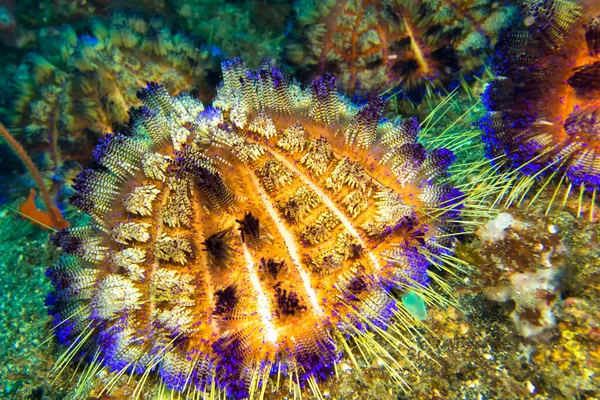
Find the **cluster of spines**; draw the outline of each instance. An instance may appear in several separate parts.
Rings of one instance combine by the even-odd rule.
[[[594,39],[597,35],[593,15],[585,17],[591,22],[584,25],[584,14],[594,12],[587,11],[574,2],[567,0],[545,1],[531,0],[523,8],[524,29],[513,29],[503,36],[498,45],[493,67],[498,77],[490,83],[484,95],[484,102],[489,111],[482,124],[484,131],[483,139],[487,145],[488,156],[496,166],[503,168],[508,166],[518,173],[508,177],[519,182],[508,196],[508,203],[524,198],[532,184],[540,182],[543,189],[554,177],[559,184],[566,181],[580,188],[580,199],[584,191],[594,191],[600,186],[600,156],[595,139],[597,105],[589,99],[595,99],[594,83],[598,74],[597,62],[574,68],[572,63],[577,63],[577,57],[595,57]],[[578,106],[568,110],[564,105],[573,101],[569,97],[577,96]],[[556,93],[560,98],[548,98],[548,93]],[[526,177],[518,180],[522,173]]]
[[[332,374],[340,355],[333,330],[344,326],[350,335],[385,328],[397,312],[397,302],[390,297],[389,288],[398,286],[424,290],[431,260],[443,261],[442,252],[435,250],[436,235],[426,237],[428,222],[418,221],[416,208],[406,203],[404,198],[374,181],[362,165],[348,158],[338,158],[328,139],[343,137],[346,150],[358,142],[366,149],[378,138],[385,137],[392,145],[417,141],[412,124],[380,123],[382,100],[374,99],[360,111],[334,93],[311,93],[312,88],[301,89],[270,63],[257,72],[250,73],[238,59],[224,65],[225,80],[215,105],[222,110],[200,107],[185,96],[171,98],[162,86],[150,84],[138,94],[143,106],[130,112],[134,119],[127,134],[108,135],[95,154],[103,170],[84,170],[73,203],[94,217],[92,227],[70,229],[58,232],[53,239],[68,254],[82,258],[73,268],[90,268],[90,275],[75,276],[59,264],[49,272],[61,294],[53,307],[58,325],[73,327],[60,335],[75,333],[76,350],[84,338],[94,343],[102,361],[120,374],[131,368],[145,376],[156,367],[166,386],[181,391],[193,384],[202,390],[214,382],[231,396],[246,396],[254,391],[275,367],[309,385]],[[326,319],[316,324],[305,337],[296,337],[292,347],[274,357],[262,358],[246,330],[226,332],[205,351],[186,354],[185,339],[203,327],[193,301],[204,298],[199,279],[186,271],[186,265],[201,259],[205,253],[220,274],[232,265],[228,259],[266,247],[273,239],[258,218],[249,211],[236,219],[237,231],[231,227],[199,240],[181,232],[199,212],[232,212],[240,199],[228,184],[221,170],[232,167],[235,162],[209,152],[225,147],[247,168],[251,167],[265,192],[275,193],[296,185],[292,194],[275,203],[292,225],[304,219],[308,227],[298,235],[313,247],[331,241],[329,233],[343,225],[333,247],[318,260],[306,260],[312,271],[343,272],[336,285],[345,300],[335,307],[349,307],[359,314],[353,317],[340,316],[340,327],[332,327]],[[342,202],[352,219],[360,218],[373,200],[377,209],[374,226],[360,227],[375,240],[381,241],[402,230],[403,242],[384,255],[386,275],[379,277],[363,265],[367,250],[357,233],[347,233],[348,219],[327,206],[311,185],[300,185],[279,160],[267,157],[270,151],[259,140],[271,141],[274,149],[280,148],[305,160],[299,164],[316,175],[328,191],[348,190]],[[272,284],[276,318],[300,318],[316,305],[313,300],[304,297],[281,282],[281,274],[296,269],[279,260],[263,257],[257,268]],[[427,180],[421,187],[415,185],[426,208],[438,206],[458,194],[438,180],[451,160],[451,154],[433,151],[412,167]],[[250,129],[255,120],[264,121],[291,113],[315,121],[328,129],[330,136],[310,140],[302,125],[289,126],[287,135],[276,129],[273,137]],[[229,285],[215,289],[213,316],[223,323],[248,318],[240,309],[250,289]],[[148,284],[161,308],[148,307],[139,290],[139,284]],[[189,197],[197,188],[209,208],[202,210]],[[153,320],[141,335],[134,327],[138,318]],[[69,293],[83,289],[95,276],[94,291],[82,290],[79,296],[67,299]],[[449,212],[438,221],[430,221],[441,233],[445,233],[443,220],[455,215]],[[76,302],[81,302],[80,318],[69,314]],[[260,143],[246,140],[244,126]],[[234,114],[248,122],[238,127]],[[271,98],[258,101],[258,93]],[[314,102],[325,102],[323,107],[312,106]],[[225,123],[228,112],[233,124]],[[352,265],[351,271],[344,271],[344,265]],[[388,146],[385,151],[394,152],[394,146]],[[166,147],[170,155],[159,152]]]

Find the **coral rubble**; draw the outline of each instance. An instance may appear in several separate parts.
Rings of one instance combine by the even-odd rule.
[[[310,75],[332,72],[338,76],[342,88],[348,92],[362,94],[381,91],[400,85],[405,93],[441,87],[480,70],[490,54],[490,49],[500,31],[510,24],[516,10],[497,1],[405,0],[329,0],[324,2],[312,0],[298,0],[295,6],[297,14],[297,42],[288,46],[288,58]]]
[[[439,279],[429,265],[450,267],[460,208],[458,191],[442,181],[454,155],[443,148],[427,151],[417,141],[419,129],[417,121],[382,121],[383,101],[376,96],[360,109],[338,94],[332,76],[323,76],[305,89],[294,83],[269,60],[251,72],[239,58],[223,64],[224,81],[211,108],[187,95],[169,96],[164,86],[152,83],[138,93],[143,106],[132,109],[127,130],[106,136],[93,154],[102,168],[84,170],[77,180],[72,203],[92,217],[91,224],[58,231],[52,239],[64,251],[59,263],[47,271],[57,289],[50,299],[58,338],[69,346],[62,363],[76,356],[83,347],[91,360],[87,372],[106,366],[115,372],[106,391],[128,370],[142,374],[142,381],[155,370],[165,386],[177,391],[205,391],[242,397],[265,392],[271,374],[277,388],[281,377],[296,396],[305,384],[317,397],[322,395],[316,381],[323,381],[349,363],[359,368],[358,358],[387,366],[388,378],[397,385],[408,385],[396,356],[399,348],[385,350],[377,340],[407,347],[416,346],[405,330],[419,324],[393,293],[415,292],[431,305],[445,301],[429,284],[429,278]]]
[[[518,332],[525,337],[533,337],[556,325],[556,320],[553,311],[560,297],[560,279],[563,274],[566,249],[557,232],[557,228],[545,218],[532,221],[522,220],[510,213],[502,212],[475,233],[482,242],[478,252],[469,255],[478,272],[474,279],[487,281],[485,292],[489,299],[500,302],[513,301],[514,307],[511,316]]]

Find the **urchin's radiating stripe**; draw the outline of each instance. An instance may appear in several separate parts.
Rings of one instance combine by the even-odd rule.
[[[156,203],[161,205],[160,209],[153,209],[153,212],[155,224],[155,231],[149,242],[148,248],[151,249],[154,254],[153,258],[147,260],[148,268],[145,275],[145,280],[148,282],[152,282],[152,279],[155,273],[159,268],[160,264],[157,253],[155,250],[156,243],[164,228],[164,217],[163,213],[171,191],[167,185],[163,183],[159,196]],[[156,307],[155,300],[155,296],[152,283],[150,284],[148,292],[147,309],[148,315],[153,315]],[[150,318],[147,323],[151,324]]]
[[[269,300],[263,290],[255,268],[255,263],[245,243],[243,243],[243,250],[247,269],[250,281],[257,296],[258,304],[258,311],[262,320],[265,331],[265,337],[267,341],[275,344],[278,336],[272,321],[272,315],[269,304]]]
[[[292,234],[282,222],[278,213],[275,209],[267,194],[262,187],[254,175],[251,172],[250,177],[269,215],[275,224],[284,241],[291,259],[302,280],[304,288],[308,296],[311,305],[314,311],[318,316],[322,316],[324,313],[320,305],[315,291],[312,286],[309,274],[303,268],[294,236]]]
[[[273,156],[301,178],[303,182],[307,184],[319,197],[323,202],[335,215],[342,223],[348,232],[356,238],[361,246],[366,249],[368,248],[359,233],[351,222],[329,197],[326,193],[325,193],[307,176],[295,167],[293,163],[289,162],[286,158],[270,149],[269,151]],[[372,262],[376,270],[380,270],[381,267],[377,258],[372,252],[368,252],[368,255]]]

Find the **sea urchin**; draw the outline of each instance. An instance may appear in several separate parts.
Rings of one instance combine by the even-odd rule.
[[[490,112],[483,124],[489,155],[497,165],[519,171],[511,176],[518,181],[512,193],[512,198],[522,197],[535,182],[542,181],[542,190],[554,177],[558,183],[555,196],[564,181],[568,186],[565,202],[573,186],[579,188],[579,211],[584,192],[591,192],[593,198],[600,184],[600,143],[598,134],[600,130],[600,7],[595,1],[584,7],[570,0],[532,0],[525,3],[523,10],[524,29],[517,29],[509,33],[499,42],[494,68],[498,76],[487,88],[483,99]]]
[[[428,288],[431,263],[440,265],[451,258],[460,193],[441,181],[454,156],[443,148],[428,152],[416,141],[419,128],[415,120],[400,122],[380,121],[384,103],[377,97],[359,109],[337,94],[333,78],[325,76],[304,89],[291,82],[275,65],[266,61],[256,73],[248,70],[240,59],[223,63],[224,81],[211,108],[186,95],[171,97],[163,87],[152,83],[138,93],[143,105],[132,110],[128,131],[106,136],[94,153],[100,168],[84,170],[78,179],[72,203],[92,216],[92,224],[58,231],[52,239],[65,252],[59,263],[48,272],[57,290],[50,299],[58,337],[70,346],[60,365],[84,350],[95,366],[108,366],[117,377],[128,371],[140,373],[142,383],[156,371],[164,385],[176,391],[211,396],[220,392],[232,397],[262,397],[269,375],[285,376],[294,392],[306,385],[318,394],[316,382],[333,374],[342,356],[350,360],[380,358],[396,381],[403,383],[394,351],[409,344],[401,333],[409,314],[396,295],[409,290],[434,303],[436,294]]]

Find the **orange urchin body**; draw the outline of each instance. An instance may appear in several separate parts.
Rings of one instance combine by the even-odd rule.
[[[85,170],[78,179],[72,203],[92,216],[92,225],[58,231],[53,240],[65,253],[59,264],[48,271],[57,289],[52,301],[58,336],[75,352],[84,347],[90,358],[120,374],[133,370],[145,377],[156,369],[166,387],[189,393],[224,393],[232,397],[252,397],[263,391],[270,374],[287,376],[292,387],[308,385],[317,393],[316,381],[331,376],[343,353],[353,361],[357,352],[367,359],[379,356],[395,380],[401,382],[398,360],[373,339],[378,336],[394,346],[403,345],[402,327],[393,323],[409,315],[391,292],[411,290],[429,299],[427,265],[445,262],[452,249],[460,193],[442,181],[454,155],[442,148],[429,152],[416,142],[419,127],[415,121],[380,123],[384,103],[376,97],[360,110],[338,95],[332,78],[324,77],[305,90],[294,84],[275,66],[267,62],[256,72],[249,71],[239,59],[224,64],[224,83],[210,109],[188,96],[171,97],[162,86],[151,84],[138,94],[144,106],[133,110],[128,132],[106,136],[94,154],[103,168]]]

